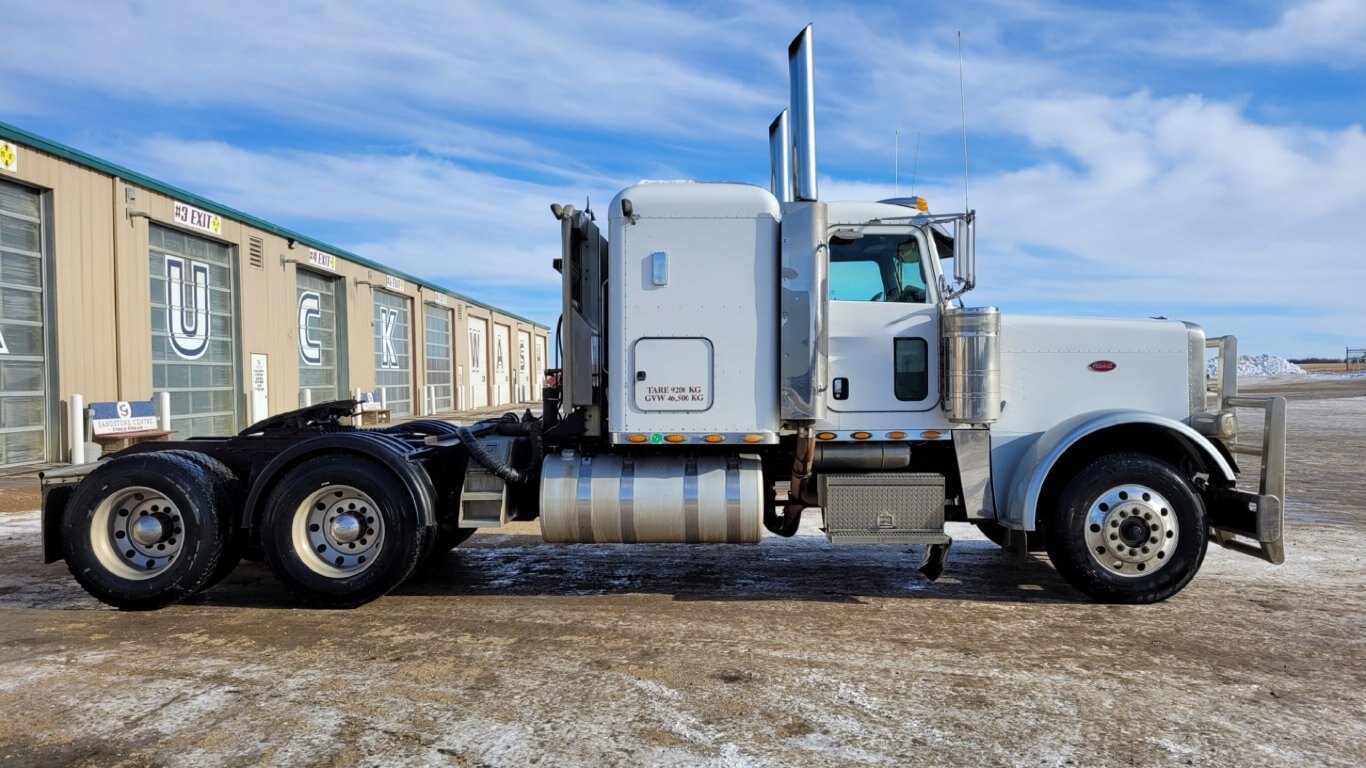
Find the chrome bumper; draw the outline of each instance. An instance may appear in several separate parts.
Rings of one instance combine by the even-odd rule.
[[[1210,395],[1215,410],[1193,417],[1192,425],[1209,436],[1220,439],[1230,453],[1260,457],[1258,492],[1232,488],[1216,489],[1207,496],[1212,537],[1220,546],[1255,556],[1275,564],[1284,563],[1283,539],[1286,465],[1286,400],[1282,397],[1250,397],[1237,394],[1237,347],[1235,337],[1209,338],[1206,347],[1219,349],[1219,370]],[[1239,408],[1263,410],[1264,419],[1261,444],[1238,442],[1236,412]]]

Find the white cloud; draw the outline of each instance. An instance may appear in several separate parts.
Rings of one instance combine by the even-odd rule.
[[[1001,104],[1000,113],[1035,147],[1050,151],[1049,159],[1031,166],[973,179],[973,203],[982,213],[980,228],[984,288],[976,299],[1006,304],[1022,298],[1039,307],[1103,307],[1106,314],[1133,315],[1194,313],[1211,331],[1243,334],[1257,350],[1295,354],[1308,318],[1318,322],[1320,333],[1345,332],[1355,324],[1366,279],[1366,221],[1360,213],[1366,206],[1366,136],[1359,125],[1336,131],[1258,125],[1230,105],[1192,96],[1160,99],[1141,92],[1121,99],[1098,96],[1043,98]],[[952,186],[925,190],[930,199],[958,206],[962,189]],[[1234,328],[1229,321],[1250,306],[1263,307]]]
[[[558,310],[549,262],[558,253],[558,228],[547,212],[548,203],[606,199],[636,178],[689,176],[764,179],[764,128],[786,99],[785,43],[807,20],[815,21],[822,197],[875,199],[892,194],[891,175],[892,133],[901,128],[904,179],[915,134],[923,133],[918,190],[942,210],[960,206],[957,29],[965,30],[967,109],[974,150],[973,203],[981,212],[983,286],[975,300],[1126,315],[1176,314],[1245,336],[1245,349],[1292,354],[1341,327],[1360,327],[1353,312],[1366,283],[1360,256],[1366,237],[1366,140],[1360,127],[1261,124],[1235,99],[1257,102],[1257,114],[1293,114],[1294,95],[1260,91],[1255,67],[1239,72],[1240,96],[1219,95],[1198,78],[1206,62],[1321,62],[1349,70],[1364,60],[1366,2],[1309,0],[1249,23],[1249,7],[1215,18],[1183,6],[1143,4],[1095,9],[1035,0],[997,0],[930,14],[915,3],[847,8],[754,1],[697,7],[659,3],[472,2],[301,5],[253,0],[194,8],[166,0],[101,4],[97,13],[72,0],[47,0],[10,17],[0,68],[19,87],[0,93],[0,110],[67,120],[98,154],[392,265],[550,323]],[[113,120],[77,108],[98,92],[129,110]],[[1168,68],[1169,82],[1155,83],[1142,58]]]
[[[742,130],[727,115],[734,110],[761,112],[769,94],[749,87],[747,78],[696,64],[719,56],[755,61],[739,34],[705,16],[656,4],[606,3],[591,9],[558,2],[495,3],[395,1],[379,4],[297,4],[252,0],[187,7],[182,2],[106,3],[94,14],[86,3],[49,0],[8,18],[0,65],[5,71],[95,90],[118,98],[173,107],[245,107],[304,124],[340,125],[428,142],[440,141],[450,124],[461,124],[473,115],[516,117],[578,129],[589,127],[624,132],[642,129],[655,134],[733,133]]]
[[[1206,50],[1222,58],[1238,60],[1280,62],[1307,60],[1338,64],[1366,61],[1366,4],[1358,0],[1309,0],[1289,6],[1273,26],[1241,33],[1223,32],[1213,35]]]

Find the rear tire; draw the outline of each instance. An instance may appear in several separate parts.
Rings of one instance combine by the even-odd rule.
[[[199,464],[174,451],[118,457],[104,461],[78,486],[65,510],[62,521],[62,547],[68,567],[80,585],[100,601],[124,610],[149,610],[172,604],[198,592],[218,570],[227,537],[229,514],[210,474]]]
[[[393,474],[370,460],[342,453],[309,459],[282,476],[266,503],[261,526],[261,544],[267,565],[289,591],[308,602],[324,607],[343,608],[356,607],[382,596],[403,582],[413,571],[425,548],[426,529],[418,523],[417,512],[406,489]]]
[[[234,570],[243,558],[249,531],[238,526],[243,503],[240,484],[236,476],[222,462],[205,454],[190,450],[165,451],[162,455],[178,455],[197,465],[206,472],[209,483],[206,491],[212,494],[223,512],[224,546],[218,563],[199,591],[204,591],[213,587]]]
[[[1059,573],[1074,587],[1099,601],[1118,603],[1155,603],[1166,599],[1183,589],[1200,568],[1207,548],[1208,532],[1205,506],[1191,483],[1172,466],[1150,455],[1122,453],[1101,457],[1081,471],[1064,489],[1053,519],[1046,525],[1048,553]]]

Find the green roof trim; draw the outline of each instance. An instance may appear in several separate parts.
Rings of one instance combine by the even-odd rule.
[[[491,305],[427,280],[395,270],[346,250],[245,213],[107,161],[85,152],[42,137],[0,120],[0,138],[65,159],[95,171],[109,175],[177,199],[255,228],[337,256],[365,267],[395,276],[422,287],[449,295],[457,299],[504,315],[546,331],[550,330],[548,326]]]

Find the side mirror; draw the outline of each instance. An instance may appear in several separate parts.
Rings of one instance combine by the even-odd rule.
[[[975,211],[970,211],[962,217],[955,220],[954,235],[954,277],[956,282],[960,284],[960,292],[965,292],[972,289],[975,284]]]

